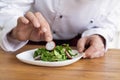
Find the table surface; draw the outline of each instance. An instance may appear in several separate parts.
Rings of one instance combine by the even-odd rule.
[[[70,65],[61,67],[49,67],[37,66],[24,63],[20,61],[16,58],[16,54],[17,54],[24,51],[40,47],[44,47],[45,46],[33,45],[27,45],[25,46],[19,50],[13,53],[7,52],[3,52],[5,51],[0,50],[0,80],[120,80],[120,50],[116,49],[112,49],[108,50],[105,56],[103,57],[98,58],[94,59],[82,59]]]

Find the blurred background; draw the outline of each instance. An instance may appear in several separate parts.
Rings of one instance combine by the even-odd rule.
[[[113,40],[109,45],[108,47],[111,48],[115,48],[120,49],[120,24],[117,28],[116,35],[115,35]]]

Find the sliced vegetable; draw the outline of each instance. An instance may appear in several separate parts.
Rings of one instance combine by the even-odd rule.
[[[66,54],[68,59],[72,59],[72,57],[66,50],[65,52]]]
[[[45,48],[40,48],[35,51],[33,57],[35,60],[39,60],[48,61],[53,61],[51,62],[56,61],[62,61],[70,59],[72,59],[73,56],[76,56],[77,52],[76,54],[72,54],[72,50],[70,46],[68,45],[70,44],[65,44],[61,45],[57,45],[56,48],[55,46],[53,50],[48,50]]]
[[[47,42],[46,47],[47,50],[53,50],[55,47],[56,46],[54,41],[49,41],[51,42]]]

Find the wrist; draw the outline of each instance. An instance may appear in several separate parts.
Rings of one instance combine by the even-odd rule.
[[[17,39],[15,37],[15,35],[13,31],[15,29],[13,29],[6,35],[9,37],[13,39]]]

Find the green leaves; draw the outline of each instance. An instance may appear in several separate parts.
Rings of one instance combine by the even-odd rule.
[[[54,48],[54,50],[50,51],[49,51],[44,48],[40,48],[35,51],[33,57],[36,61],[37,60],[49,61],[53,62],[54,61],[61,61],[65,60],[70,59],[67,55],[66,52],[69,53],[70,57],[73,58],[71,57],[75,55],[72,54],[72,50],[68,44],[62,44],[64,45],[59,45]],[[39,57],[38,58],[38,56],[39,56]]]

